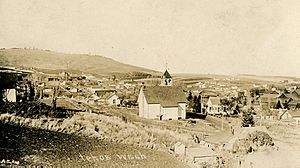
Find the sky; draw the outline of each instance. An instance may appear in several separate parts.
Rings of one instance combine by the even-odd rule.
[[[152,69],[162,71],[167,67],[171,73],[228,74],[232,75],[239,74],[275,75],[300,76],[300,0],[294,0],[162,0],[47,0],[0,0],[0,48],[20,47],[46,49],[67,53],[85,53],[96,54],[112,58],[121,62]]]

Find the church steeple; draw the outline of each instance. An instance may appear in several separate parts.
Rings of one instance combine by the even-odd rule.
[[[168,71],[167,69],[162,76],[161,79],[161,86],[172,86],[172,77]]]

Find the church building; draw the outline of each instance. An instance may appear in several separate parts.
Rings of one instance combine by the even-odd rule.
[[[187,105],[186,100],[186,96],[184,92],[182,87],[172,86],[173,80],[172,82],[172,77],[168,71],[166,70],[164,74],[162,75],[161,80],[161,86],[146,86],[148,87],[143,86],[140,91],[138,99],[139,111],[139,116],[145,118],[151,119],[166,120],[171,120],[186,119],[186,107]]]

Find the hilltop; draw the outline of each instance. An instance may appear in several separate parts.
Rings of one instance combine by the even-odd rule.
[[[0,66],[10,66],[17,67],[32,68],[40,70],[43,72],[52,73],[56,73],[63,70],[67,70],[76,73],[84,72],[96,75],[127,74],[143,73],[148,74],[157,74],[157,72],[149,69],[144,68],[121,63],[110,58],[104,57],[105,56],[82,54],[69,54],[54,52],[49,50],[27,49],[15,48],[10,49],[0,49]]]

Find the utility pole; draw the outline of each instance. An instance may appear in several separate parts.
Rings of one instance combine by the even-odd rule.
[[[56,94],[57,90],[57,87],[53,87],[53,91],[52,102],[52,106],[53,110],[56,110],[56,104],[57,96],[56,98],[57,92]]]
[[[222,124],[222,128],[221,128],[223,131],[223,123],[224,125],[223,121],[224,123],[223,118],[223,114],[221,114]]]

